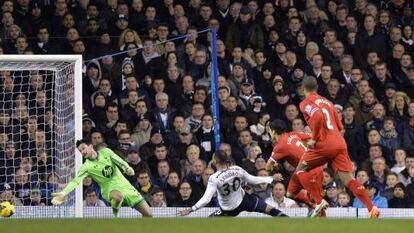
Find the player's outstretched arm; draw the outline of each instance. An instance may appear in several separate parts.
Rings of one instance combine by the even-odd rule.
[[[51,203],[54,205],[59,205],[63,203],[67,194],[73,191],[83,180],[88,174],[88,172],[87,165],[83,164],[77,174],[75,178],[73,179],[68,184],[62,191],[53,193],[52,194],[53,197]]]
[[[110,149],[109,148],[106,148],[102,149],[103,154],[104,153],[108,153],[112,162],[119,168],[121,169],[123,173],[129,176],[131,176],[135,175],[135,173],[133,169],[129,166],[127,162],[120,157],[114,152]]]
[[[244,170],[243,171],[243,177],[245,181],[249,184],[257,185],[258,184],[266,183],[271,184],[273,182],[274,178],[269,176],[267,177],[262,177],[250,175],[249,173]]]
[[[179,211],[178,215],[181,216],[185,216],[207,205],[211,200],[211,199],[213,196],[217,191],[217,186],[211,179],[211,177],[210,176],[206,190],[202,198],[194,205],[190,208],[187,208],[183,210]]]

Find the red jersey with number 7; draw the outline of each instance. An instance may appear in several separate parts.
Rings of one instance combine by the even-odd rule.
[[[335,146],[347,147],[345,141],[343,138],[341,133],[343,126],[335,109],[332,102],[321,96],[316,93],[312,93],[303,100],[300,104],[300,109],[302,113],[312,132],[312,139],[318,143],[324,144],[329,141],[330,142],[335,142]]]
[[[281,135],[280,136],[277,144],[273,147],[272,158],[277,161],[281,159],[287,159],[285,160],[294,167],[297,167],[298,164],[303,155],[307,150],[306,146],[304,145],[302,141],[310,139],[310,135],[305,133],[292,132],[288,132]]]

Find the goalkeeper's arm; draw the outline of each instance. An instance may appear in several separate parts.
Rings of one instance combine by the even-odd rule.
[[[105,148],[101,150],[104,150],[109,154],[112,162],[119,168],[120,168],[123,173],[129,176],[131,176],[135,175],[135,173],[133,169],[129,166],[129,164],[120,157],[118,155],[108,148]]]
[[[75,178],[70,181],[67,185],[62,191],[58,192],[52,194],[53,198],[51,202],[52,202],[53,205],[58,205],[62,204],[65,199],[66,195],[74,190],[83,180],[88,174],[85,164],[83,165],[82,165]]]

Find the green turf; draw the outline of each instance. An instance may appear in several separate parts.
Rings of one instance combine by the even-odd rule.
[[[27,219],[0,219],[0,232],[4,232],[23,233],[28,232],[35,233],[39,232],[44,233],[52,232],[61,233],[79,233],[83,232],[92,233],[118,233],[132,232],[149,233],[151,232],[164,233],[217,233],[222,232],[231,233],[235,232],[240,233],[248,232],[249,233],[302,233],[339,233],[346,232],[357,233],[361,232],[390,233],[414,232],[414,220],[397,220],[383,219],[379,220],[359,219],[302,219],[250,218],[222,218],[218,219],[204,218],[161,218],[156,219],[37,219],[33,220]]]

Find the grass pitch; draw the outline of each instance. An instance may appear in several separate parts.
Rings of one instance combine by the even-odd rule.
[[[163,233],[217,233],[221,232],[230,233],[269,233],[273,232],[288,233],[340,233],[344,232],[357,233],[361,232],[364,233],[372,232],[379,233],[397,233],[414,232],[414,220],[381,219],[377,220],[361,219],[308,219],[254,218],[172,218],[143,219],[139,219],[0,219],[0,232],[27,233],[47,233],[51,232],[62,233],[81,233],[85,232],[90,233],[128,233],[137,232],[148,233],[152,232]]]

